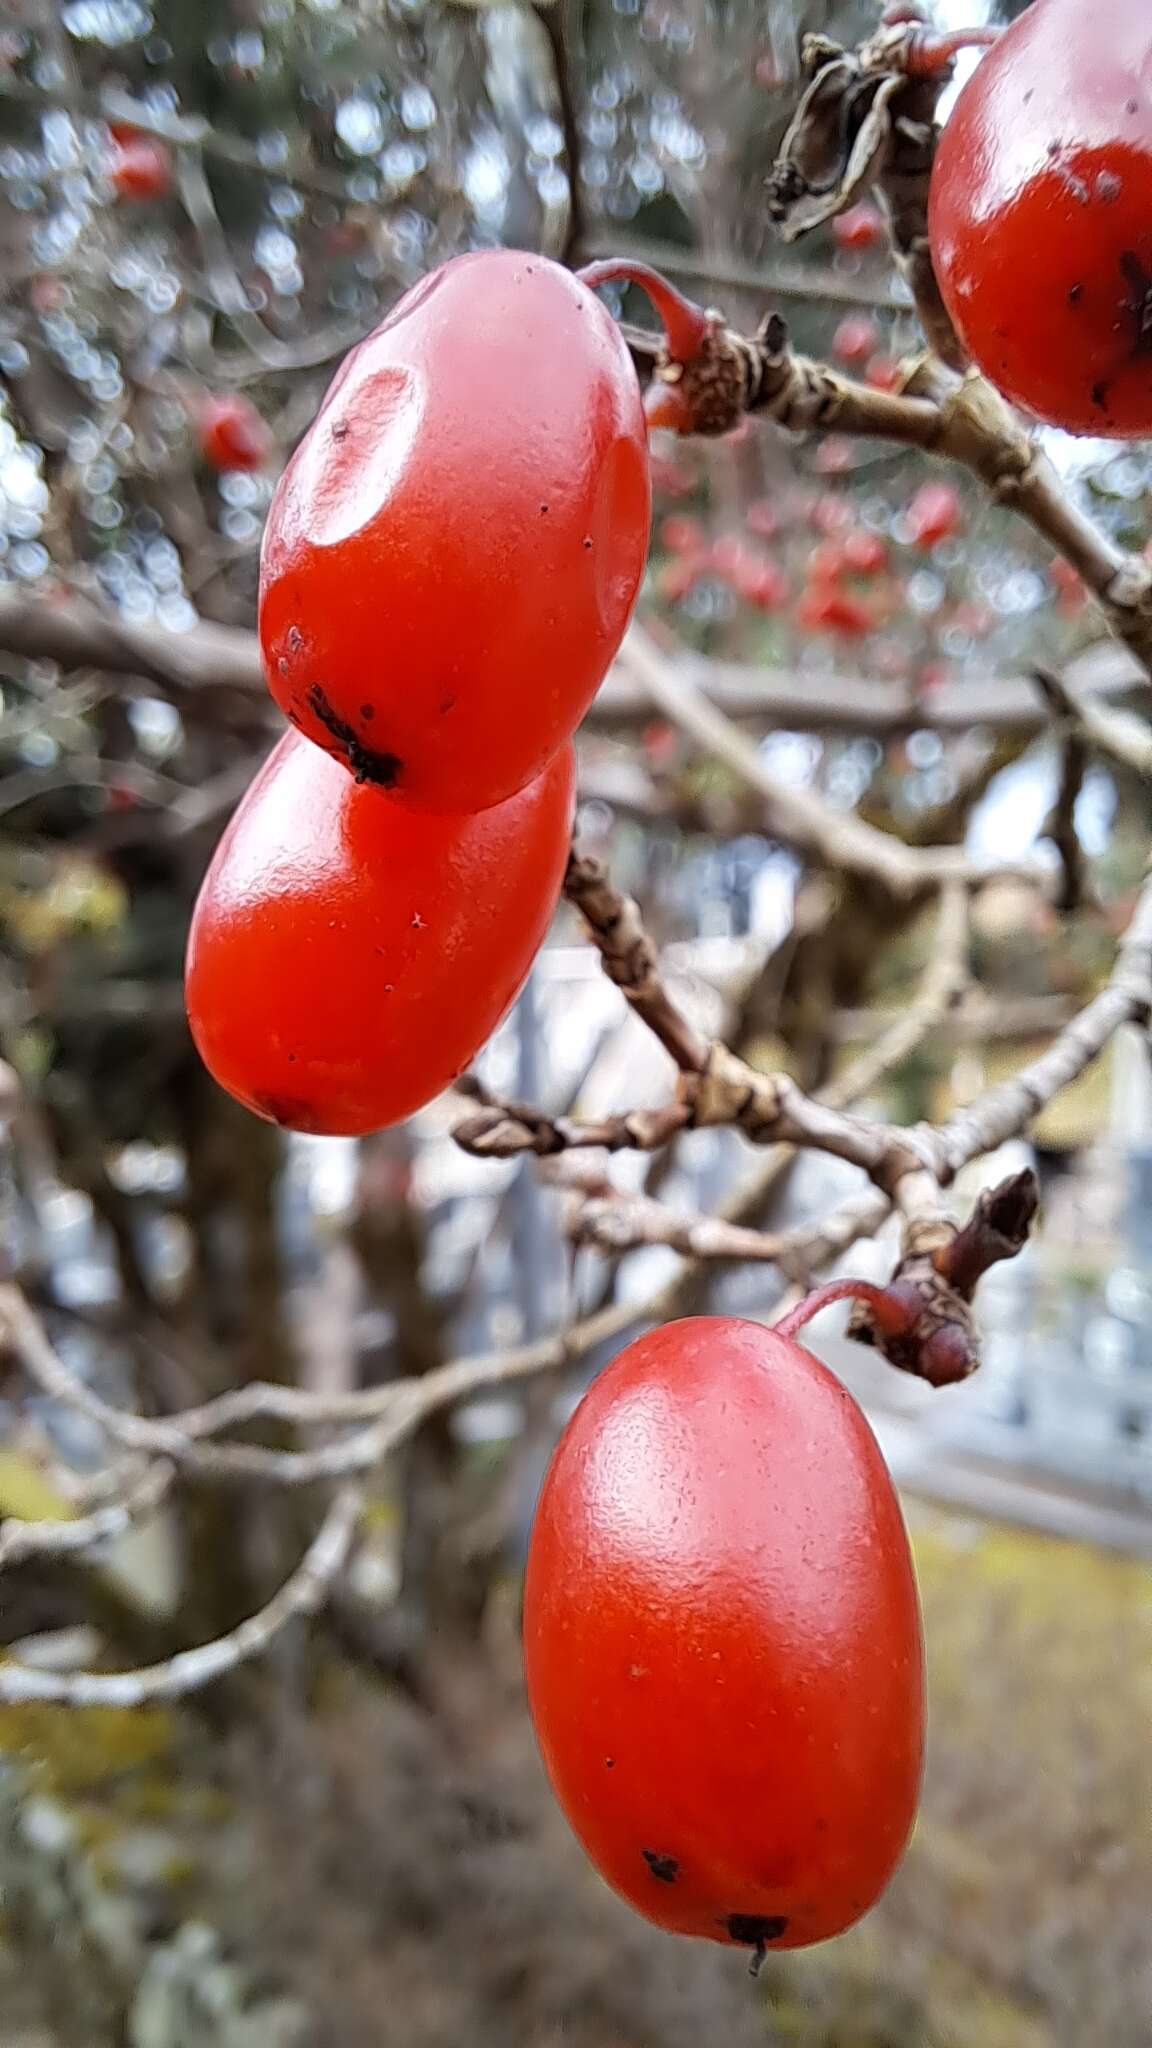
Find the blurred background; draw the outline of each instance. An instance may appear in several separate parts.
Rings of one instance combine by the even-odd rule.
[[[181,1004],[182,949],[197,883],[229,811],[277,733],[251,640],[262,519],[277,475],[344,352],[425,269],[468,246],[644,256],[741,326],[777,305],[799,345],[885,386],[918,331],[870,202],[787,250],[767,228],[762,183],[797,97],[799,37],[816,29],[853,42],[877,21],[869,0],[559,0],[514,6],[415,0],[8,0],[0,25],[0,1049],[22,1082],[0,1180],[1,1260],[44,1317],[63,1358],[109,1398],[162,1414],[256,1376],[337,1391],[534,1336],[602,1303],[641,1301],[677,1267],[666,1247],[615,1257],[567,1243],[560,1195],[527,1166],[472,1161],[449,1138],[459,1099],[363,1143],[285,1137],[220,1094],[193,1053]],[[588,1869],[547,1796],[524,1714],[517,1648],[518,1577],[537,1484],[558,1426],[603,1359],[431,1422],[378,1480],[365,1543],[323,1623],[179,1711],[0,1710],[0,2039],[6,2048],[693,2048],[702,2039],[826,2048],[1139,2048],[1151,2017],[1152,1104],[1145,1048],[1123,1039],[959,1194],[1031,1160],[1045,1190],[1038,1238],[981,1289],[987,1364],[970,1385],[932,1396],[828,1335],[823,1348],[864,1398],[905,1493],[927,1608],[932,1719],[925,1807],[908,1860],[883,1905],[849,1938],[748,1980],[737,1957],[650,1931]],[[1054,733],[1028,671],[1055,665],[1118,702],[1141,703],[1139,671],[1107,641],[1076,577],[968,481],[882,443],[791,439],[760,425],[716,443],[653,442],[656,518],[641,624],[758,739],[775,773],[916,843],[1051,861],[1054,906],[1008,882],[980,896],[971,952],[977,994],[878,1089],[871,1106],[903,1121],[943,1115],[1036,1053],[1106,975],[1147,855],[1148,787]],[[750,792],[654,714],[625,652],[581,735],[580,839],[640,901],[686,1007],[751,1059],[821,1085],[906,1005],[929,948],[920,906],[853,877],[818,875],[765,833]],[[0,1640],[28,1661],[145,1663],[227,1629],[267,1597],[301,1547],[301,1509],[290,1496],[194,1490],[91,1564],[39,1559],[0,1578]],[[663,1099],[667,1069],[563,911],[526,992],[479,1065],[490,1086],[588,1114]],[[82,1419],[29,1392],[0,1359],[0,1516],[63,1512],[54,1469],[91,1470],[102,1447]],[[1072,489],[1131,547],[1152,535],[1152,466],[1144,449],[1046,438]],[[612,1162],[616,1183],[713,1210],[742,1172],[736,1135],[702,1131],[652,1160]],[[802,1157],[755,1219],[772,1228],[822,1213],[852,1180],[830,1159]],[[784,1288],[770,1265],[692,1275],[682,1303],[766,1315]],[[255,459],[222,460],[204,409],[236,397]],[[1006,19],[1022,7],[940,0],[942,25]],[[889,1240],[848,1255],[851,1271],[891,1270]]]

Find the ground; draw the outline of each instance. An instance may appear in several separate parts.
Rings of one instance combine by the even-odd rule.
[[[214,1781],[197,1792],[203,1812],[230,1812],[227,1859],[215,1868],[201,1840],[202,1876],[187,1889],[187,1909],[209,1912],[266,1985],[296,1993],[314,2013],[313,2048],[699,2048],[704,2037],[744,2048],[1064,2048],[1146,2048],[1152,1884],[1150,1713],[1152,1696],[1152,1575],[1144,1565],[1067,1544],[918,1508],[911,1510],[929,1642],[931,1734],[924,1807],[909,1857],[882,1906],[854,1934],[803,1957],[771,1962],[756,1986],[731,1951],[673,1940],[637,1920],[593,1876],[546,1793],[507,1655],[504,1682],[477,1695],[465,1738],[448,1741],[407,1706],[341,1683],[315,1731],[289,1728],[275,1745],[239,1742],[221,1759],[197,1740],[186,1768]],[[99,1791],[101,1737],[91,1728],[93,1787],[86,1792],[71,1739],[55,1772],[57,1794],[83,1809],[94,1791],[104,1814],[113,1780],[135,1828],[156,1807],[156,1727],[149,1728],[138,1768],[151,1789],[142,1801],[121,1741]],[[53,1746],[42,1720],[22,1748]]]

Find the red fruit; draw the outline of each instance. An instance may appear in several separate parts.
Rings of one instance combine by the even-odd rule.
[[[929,232],[937,273],[952,317],[973,358],[998,388],[1045,421],[1078,432],[1137,438],[1152,431],[1152,10],[1131,0],[1037,0],[1003,34],[962,90],[938,147],[930,197]]]
[[[876,349],[879,338],[877,327],[871,319],[861,315],[848,315],[838,326],[833,337],[832,352],[840,361],[850,364],[863,362],[873,354]]]
[[[200,404],[197,420],[197,433],[202,454],[209,465],[219,471],[236,470],[252,471],[261,468],[271,452],[272,440],[268,427],[253,405],[239,393],[206,397]]]
[[[897,391],[900,387],[903,375],[900,364],[891,358],[878,353],[870,359],[865,368],[863,381],[874,389],[884,391]]]
[[[959,497],[952,485],[944,482],[929,482],[921,486],[913,496],[907,511],[908,533],[911,545],[927,551],[959,532],[961,522],[961,505]]]
[[[647,437],[638,381],[618,328],[591,290],[563,268],[537,256],[489,250],[460,256],[425,278],[346,360],[277,487],[263,541],[259,622],[265,669],[274,697],[305,735],[416,809],[474,811],[503,800],[537,775],[582,718],[624,635],[644,568],[650,516]]]
[[[886,545],[879,536],[865,529],[857,529],[845,535],[839,546],[845,569],[852,574],[863,577],[871,577],[880,573],[886,568],[888,558]]]
[[[863,1415],[840,1381],[796,1342],[756,1323],[700,1316],[643,1335],[598,1376],[565,1430],[544,1483],[528,1554],[523,1637],[530,1705],[544,1761],[560,1804],[598,1871],[640,1912],[668,1930],[765,1951],[822,1941],[853,1924],[878,1898],[904,1849],[917,1805],[923,1737],[922,1650],[915,1583],[901,1514],[884,1462]]]
[[[864,250],[874,247],[884,236],[884,224],[878,208],[863,200],[835,217],[832,224],[834,237],[839,247],[846,250]]]
[[[705,535],[700,521],[689,515],[671,515],[662,521],[659,530],[659,539],[664,548],[670,552],[685,555],[702,553],[705,546]]]
[[[546,933],[565,870],[574,802],[574,754],[567,743],[529,788],[483,814],[451,817],[413,814],[370,785],[359,785],[331,757],[290,733],[281,740],[251,786],[217,848],[193,913],[186,964],[186,996],[193,1037],[215,1079],[256,1113],[296,1130],[352,1136],[398,1122],[434,1098],[469,1064],[508,1010]]]
[[[715,541],[709,551],[709,565],[723,580],[730,580],[741,572],[753,558],[746,543],[739,535],[723,535]]]
[[[172,167],[170,150],[161,140],[118,127],[111,130],[113,146],[109,171],[110,181],[118,197],[145,200],[159,199],[167,195],[172,185]]]
[[[748,531],[760,539],[771,539],[778,533],[780,524],[779,515],[772,502],[767,499],[757,499],[748,506],[745,518],[745,523]]]

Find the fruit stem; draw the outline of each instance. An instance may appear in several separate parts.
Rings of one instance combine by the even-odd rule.
[[[886,1336],[897,1336],[908,1333],[915,1319],[915,1307],[885,1288],[863,1280],[848,1278],[828,1283],[814,1290],[776,1325],[778,1333],[791,1339],[820,1311],[839,1300],[852,1299],[864,1302],[870,1310],[878,1329]]]
[[[671,360],[689,362],[699,351],[708,330],[707,316],[701,308],[686,298],[660,273],[646,264],[622,258],[608,258],[587,265],[576,274],[592,290],[607,282],[622,281],[634,284],[647,295],[664,327],[666,350]]]
[[[913,39],[906,61],[906,71],[909,78],[926,79],[938,76],[950,66],[955,56],[965,49],[991,47],[999,38],[1001,30],[995,27],[975,27],[940,35],[930,34],[918,35]]]

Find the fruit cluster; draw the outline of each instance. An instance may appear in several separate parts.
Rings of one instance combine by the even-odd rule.
[[[586,284],[543,258],[502,251],[461,255],[424,279],[343,362],[311,427],[282,474],[270,508],[261,557],[259,631],[267,684],[292,724],[240,804],[207,872],[192,919],[185,974],[189,1021],[202,1057],[219,1082],[255,1112],[295,1130],[351,1136],[402,1120],[442,1091],[470,1063],[516,997],[553,914],[564,874],[574,806],[573,734],[617,651],[637,596],[650,534],[650,491],[645,420],[633,364],[614,322]],[[220,400],[200,421],[203,453],[218,465],[263,459],[249,422]]]

